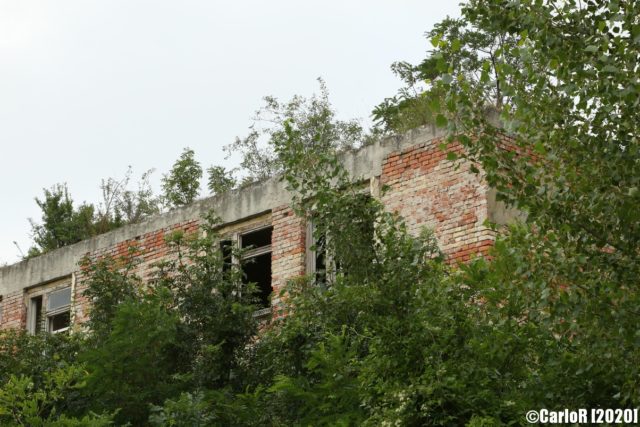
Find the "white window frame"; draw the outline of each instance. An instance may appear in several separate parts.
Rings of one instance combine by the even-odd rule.
[[[50,286],[44,285],[32,290],[27,293],[27,329],[30,334],[35,334],[39,332],[43,332],[55,334],[65,332],[70,329],[72,322],[71,318],[72,314],[73,284],[65,282],[66,283],[56,286]],[[48,298],[51,293],[59,291],[69,289],[70,295],[69,302],[53,310],[47,310]],[[52,317],[69,312],[69,326],[55,330],[52,329]],[[38,304],[37,299],[41,299],[41,308],[39,314],[37,308]],[[43,324],[39,327],[37,323],[40,314]]]

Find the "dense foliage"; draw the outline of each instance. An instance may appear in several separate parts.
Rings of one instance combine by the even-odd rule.
[[[162,185],[165,201],[169,207],[175,207],[187,205],[193,202],[198,197],[200,189],[200,182],[203,172],[201,166],[195,159],[195,154],[193,150],[186,147],[178,160],[174,164],[169,173],[163,176]]]
[[[113,178],[103,179],[100,186],[102,201],[96,205],[85,202],[75,208],[66,184],[58,184],[49,189],[44,189],[44,199],[35,199],[42,213],[41,223],[30,220],[34,245],[29,250],[25,257],[30,258],[57,249],[114,229],[126,224],[139,222],[151,215],[160,213],[162,209],[162,202],[161,197],[155,195],[148,181],[153,170],[145,172],[138,183],[138,187],[134,190],[129,188],[132,172],[130,167],[124,177],[119,180]]]
[[[464,7],[461,21],[446,21],[431,34],[434,49],[410,78],[429,79],[416,93],[427,104],[404,103],[383,120],[387,127],[420,125],[424,110],[466,147],[466,158],[480,168],[501,199],[528,213],[526,222],[502,231],[489,259],[476,259],[465,265],[449,265],[427,229],[419,237],[408,234],[401,218],[386,212],[375,198],[365,197],[338,161],[335,119],[321,107],[296,115],[272,101],[273,109],[285,112],[268,131],[269,155],[294,194],[295,213],[315,223],[316,250],[324,251],[327,261],[325,277],[302,277],[289,283],[281,297],[287,303],[287,315],[257,331],[253,286],[243,285],[241,267],[224,263],[212,218],[202,235],[172,235],[173,258],[157,266],[151,281],[132,274],[138,258],[135,249],[124,259],[87,260],[84,266],[92,308],[88,335],[44,336],[5,333],[0,341],[0,422],[5,425],[104,425],[108,423],[163,426],[256,425],[522,425],[529,409],[639,407],[640,344],[638,275],[638,157],[637,122],[640,6],[632,2],[474,0]],[[487,118],[487,106],[499,114],[506,131]],[[69,215],[63,193],[52,210]],[[223,170],[216,170],[219,185],[230,187]]]
[[[370,138],[356,120],[339,120],[329,100],[329,94],[323,79],[318,79],[320,86],[320,94],[307,98],[297,95],[285,103],[270,95],[264,98],[265,105],[256,112],[249,134],[243,138],[239,137],[225,148],[229,156],[237,153],[241,154],[240,168],[244,182],[251,182],[268,178],[284,172],[284,160],[277,152],[277,144],[284,136],[284,122],[295,122],[298,126],[298,130],[308,145],[321,146],[326,150],[334,152],[358,148]]]
[[[42,211],[42,225],[31,221],[34,242],[36,246],[30,248],[28,256],[33,256],[74,243],[93,235],[94,231],[94,206],[84,204],[77,208],[73,206],[73,201],[69,195],[66,185],[57,185],[49,189],[44,189],[44,200],[36,198],[36,202]]]

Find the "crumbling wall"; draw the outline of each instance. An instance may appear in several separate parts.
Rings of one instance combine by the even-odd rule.
[[[61,277],[73,275],[72,320],[78,326],[87,320],[89,303],[82,294],[86,288],[85,277],[77,263],[85,256],[95,259],[106,256],[117,258],[131,255],[132,247],[138,262],[135,273],[147,279],[153,270],[153,264],[170,256],[165,236],[179,229],[187,233],[199,232],[199,225],[206,214],[212,210],[220,216],[222,223],[219,231],[222,236],[237,235],[256,227],[272,226],[271,265],[272,306],[284,307],[278,295],[288,280],[305,274],[306,227],[304,219],[296,217],[290,207],[291,195],[278,176],[237,190],[199,201],[191,205],[165,213],[139,224],[132,224],[97,237],[49,253],[39,257],[0,269],[0,328],[25,328],[27,316],[25,296],[29,289],[43,285]],[[495,193],[490,190],[480,175],[473,173],[467,161],[453,162],[447,160],[447,151],[461,152],[460,144],[450,145],[446,151],[439,147],[446,139],[434,130],[423,129],[379,141],[358,151],[345,153],[342,158],[343,164],[355,179],[370,183],[371,194],[380,199],[389,211],[396,212],[404,218],[410,232],[417,235],[424,226],[433,230],[441,248],[452,262],[469,260],[472,256],[485,254],[495,241],[495,232],[484,224],[487,219],[499,222],[515,219],[517,215],[495,202]]]
[[[453,162],[447,159],[447,152],[461,152],[462,148],[459,144],[450,144],[446,151],[438,146],[445,141],[441,138],[436,138],[390,154],[383,161],[380,185],[390,187],[381,197],[382,202],[389,211],[397,213],[404,218],[410,232],[417,236],[423,227],[433,230],[443,252],[453,261],[467,261],[474,255],[483,255],[492,246],[495,239],[495,233],[484,225],[488,215],[487,200],[488,187],[482,178],[470,170],[470,163],[466,161]]]

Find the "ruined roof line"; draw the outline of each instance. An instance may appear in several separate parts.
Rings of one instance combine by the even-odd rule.
[[[220,217],[223,223],[235,222],[289,203],[292,195],[288,192],[279,175],[228,192],[198,200],[192,204],[150,217],[139,223],[129,224],[97,236],[51,251],[39,256],[0,268],[0,295],[49,280],[53,277],[60,277],[78,269],[77,263],[85,254],[165,228],[175,224],[202,218],[207,213],[212,210]],[[445,133],[430,126],[413,130],[402,135],[393,135],[358,149],[340,154],[341,161],[353,177],[364,179],[380,175],[384,158],[390,153],[444,136]]]

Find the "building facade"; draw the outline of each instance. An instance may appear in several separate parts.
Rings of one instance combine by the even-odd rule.
[[[143,278],[151,274],[155,263],[170,255],[165,236],[177,230],[196,233],[206,213],[212,210],[223,220],[219,231],[224,244],[252,248],[245,256],[255,260],[246,271],[247,279],[258,284],[266,313],[279,302],[277,296],[287,280],[306,274],[313,265],[310,259],[309,229],[302,218],[296,217],[290,207],[291,195],[276,177],[221,195],[197,201],[191,205],[150,218],[141,223],[128,225],[105,234],[0,269],[0,328],[22,328],[35,333],[40,331],[59,332],[87,321],[89,303],[83,295],[85,287],[79,263],[84,257],[125,256],[131,247],[137,248],[141,262],[136,266],[136,273]],[[515,217],[515,213],[495,200],[495,192],[486,185],[481,175],[471,172],[469,162],[450,162],[440,146],[447,138],[432,129],[420,129],[401,136],[391,137],[342,156],[343,163],[352,176],[368,185],[371,196],[379,198],[387,210],[396,212],[404,218],[410,232],[417,235],[424,226],[433,230],[441,249],[452,262],[469,260],[472,256],[485,254],[495,241],[495,233],[486,223],[504,224]],[[461,151],[461,146],[449,145],[448,151]],[[381,192],[382,186],[388,186],[388,191]]]

